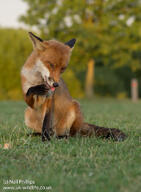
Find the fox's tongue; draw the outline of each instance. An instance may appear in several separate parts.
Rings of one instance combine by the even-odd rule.
[[[50,88],[52,92],[53,91],[56,89],[53,87]]]

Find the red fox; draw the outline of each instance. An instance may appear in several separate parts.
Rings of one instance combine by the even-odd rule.
[[[33,51],[27,60],[22,68],[21,73],[22,88],[25,101],[28,105],[28,106],[25,112],[25,124],[37,133],[42,133],[42,141],[49,139],[52,134],[59,138],[67,136],[74,136],[77,134],[84,136],[90,136],[95,135],[96,137],[111,138],[116,141],[120,141],[125,140],[126,136],[123,132],[118,129],[101,127],[84,122],[82,113],[78,102],[72,99],[66,86],[64,82],[60,76],[65,70],[67,68],[71,53],[72,50],[76,41],[74,38],[64,44],[55,40],[51,40],[45,41],[33,34],[34,33],[28,32],[33,45]],[[50,125],[50,121],[52,121],[52,133],[51,130],[49,136],[48,130]]]

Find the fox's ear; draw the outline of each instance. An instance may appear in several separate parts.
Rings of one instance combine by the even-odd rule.
[[[72,38],[74,39],[72,39],[69,41],[64,44],[67,45],[72,49],[74,47],[76,40],[77,39]]]
[[[43,40],[35,35],[31,32],[29,32],[29,36],[32,42],[33,46],[34,49],[43,50],[44,48]]]

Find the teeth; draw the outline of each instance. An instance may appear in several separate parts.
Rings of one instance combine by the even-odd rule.
[[[52,88],[51,87],[48,83],[47,81],[44,81],[45,84],[48,89]]]

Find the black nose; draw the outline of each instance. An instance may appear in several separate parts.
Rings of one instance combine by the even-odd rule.
[[[56,82],[54,83],[53,84],[54,87],[58,87],[60,85]]]

